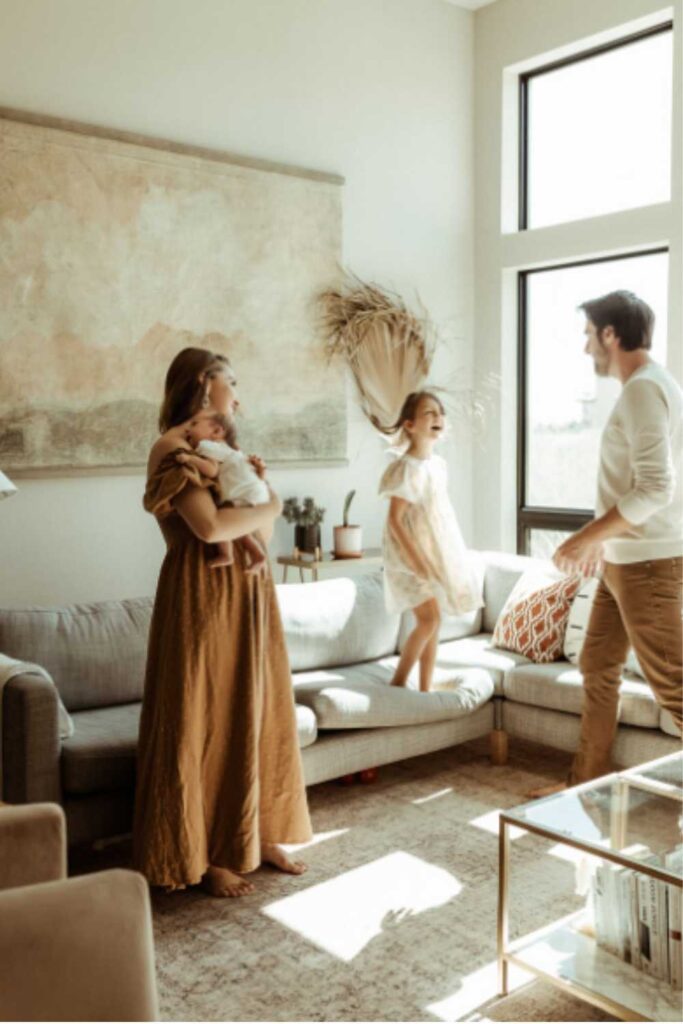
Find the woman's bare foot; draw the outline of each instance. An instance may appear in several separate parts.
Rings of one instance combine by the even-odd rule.
[[[261,852],[262,862],[267,862],[284,872],[296,875],[302,875],[307,869],[307,865],[299,861],[293,861],[288,855],[282,847],[276,844],[269,844],[263,843],[261,847]]]
[[[254,885],[243,877],[224,868],[210,866],[202,878],[202,885],[209,894],[215,897],[239,897],[251,894],[255,891]]]
[[[566,781],[536,788],[530,791],[526,795],[527,799],[532,800],[539,799],[562,791],[568,788]]]

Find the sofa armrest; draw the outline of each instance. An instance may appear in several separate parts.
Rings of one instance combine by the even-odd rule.
[[[66,825],[64,811],[57,804],[33,804],[21,806],[0,806],[0,890],[66,878]]]
[[[10,803],[49,802],[61,803],[60,762],[61,745],[59,735],[57,690],[51,682],[36,675],[20,674],[9,680],[4,687],[2,721],[3,799]]]
[[[0,1014],[3,1020],[46,1021],[154,1021],[158,1016],[151,918],[147,884],[141,874],[119,869],[0,892],[0,961],[3,979],[0,1000]]]

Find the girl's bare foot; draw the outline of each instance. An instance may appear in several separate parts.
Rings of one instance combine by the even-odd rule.
[[[406,687],[407,683],[405,680],[396,679],[392,679],[390,686],[402,687]]]
[[[307,869],[307,865],[299,861],[293,861],[288,855],[282,847],[276,844],[269,844],[263,843],[261,847],[261,856],[263,861],[271,864],[283,872],[298,875],[303,874]]]
[[[215,897],[239,897],[251,894],[255,891],[254,885],[243,877],[224,868],[210,866],[202,878],[202,885],[209,894]]]

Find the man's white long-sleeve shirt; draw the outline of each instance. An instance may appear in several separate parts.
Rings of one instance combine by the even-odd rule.
[[[683,500],[681,483],[683,439],[683,395],[677,382],[667,370],[652,361],[633,373],[625,384],[602,434],[596,515],[601,516],[615,507],[632,526],[624,535],[605,541],[605,557],[608,562],[624,564],[680,556],[683,552]]]

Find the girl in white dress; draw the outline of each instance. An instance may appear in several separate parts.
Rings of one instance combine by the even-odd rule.
[[[430,690],[436,657],[441,613],[459,615],[482,607],[481,589],[476,579],[447,490],[447,467],[444,459],[433,453],[434,446],[445,431],[445,410],[440,400],[431,392],[421,391],[409,395],[391,432],[398,430],[407,446],[402,453],[397,451],[391,464],[383,474],[379,489],[380,495],[391,500],[383,541],[385,594],[387,609],[397,614],[412,608],[417,624],[405,644],[391,684],[405,687],[411,669],[419,661],[419,690],[426,692]]]

